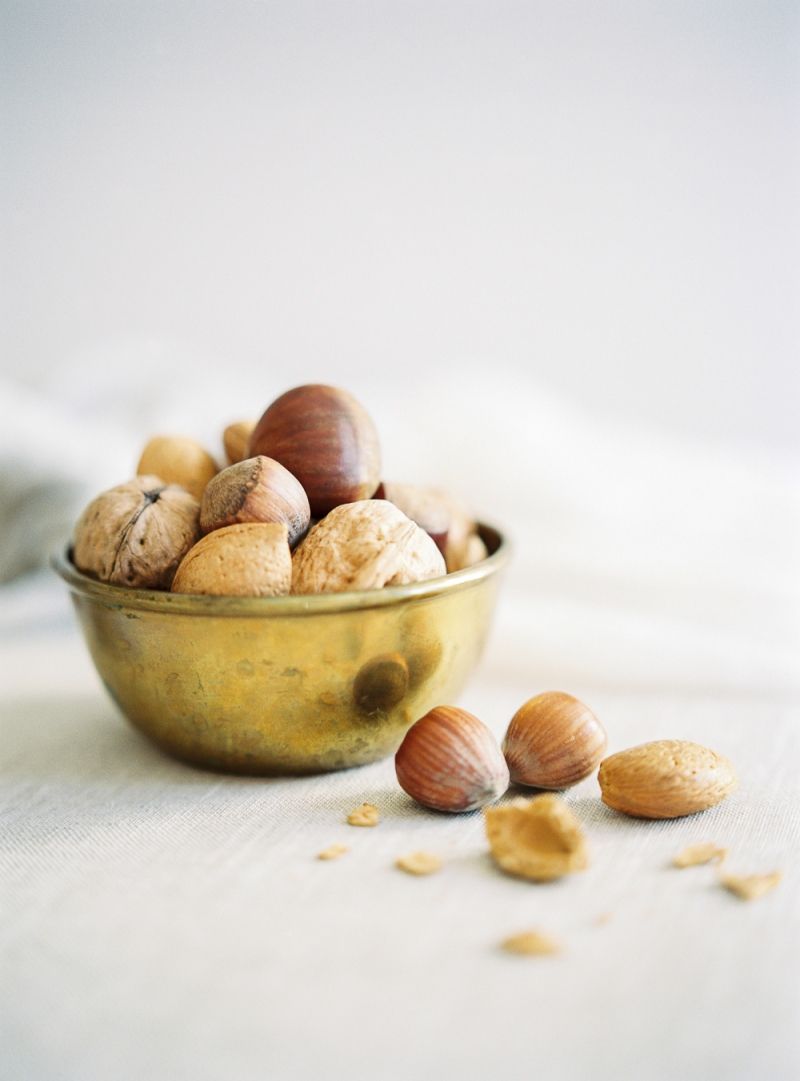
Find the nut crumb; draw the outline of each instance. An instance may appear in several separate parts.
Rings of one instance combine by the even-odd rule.
[[[349,847],[343,844],[338,843],[334,843],[318,853],[317,858],[324,861],[334,860],[349,852]]]
[[[706,842],[690,845],[681,850],[673,859],[673,866],[681,869],[713,862],[722,863],[727,856],[727,849],[720,847],[713,843]]]
[[[364,802],[347,816],[347,823],[353,826],[366,827],[372,827],[377,825],[380,820],[380,814],[377,807],[371,804]]]
[[[560,943],[544,933],[534,930],[510,936],[501,942],[501,948],[508,953],[527,956],[537,956],[554,955],[563,951]]]
[[[720,881],[723,886],[742,900],[748,901],[758,899],[776,887],[780,883],[782,876],[781,872],[776,871],[771,873],[747,875],[743,876],[739,875],[726,874],[720,875]]]
[[[598,915],[593,922],[595,926],[603,926],[608,924],[613,919],[612,913],[608,912],[605,912]]]
[[[423,851],[419,851],[398,858],[394,863],[397,868],[411,875],[422,876],[434,873],[440,870],[443,864],[439,857],[431,853]]]

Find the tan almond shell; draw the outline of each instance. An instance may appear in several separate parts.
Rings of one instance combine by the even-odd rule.
[[[180,486],[168,485],[158,476],[145,475],[109,489],[93,499],[79,517],[73,536],[73,561],[78,569],[108,583],[142,589],[168,589],[180,562],[199,536],[199,502]]]
[[[661,740],[647,743],[613,754],[601,763],[598,776],[603,802],[613,809],[632,816],[653,819],[667,819],[680,817],[708,809],[727,797],[736,787],[738,782],[734,768],[727,758],[708,748],[690,741],[674,740]]]
[[[287,525],[288,541],[291,547],[306,534],[310,521],[310,508],[306,493],[296,478],[279,463],[265,456],[256,456],[231,465],[216,474],[207,484],[201,500],[200,526],[204,534],[231,524],[249,522],[278,522]]]
[[[558,790],[568,788],[592,774],[601,760],[607,745],[606,731],[592,711],[576,698],[563,692],[553,691],[534,696],[518,709],[511,721],[503,742],[503,749],[513,782],[538,788]]]
[[[144,447],[136,469],[137,474],[154,474],[162,478],[167,484],[176,484],[183,487],[199,500],[206,485],[217,472],[217,463],[201,444],[188,437],[168,435],[158,435],[151,438]]]
[[[478,718],[464,710],[448,706],[439,706],[428,712],[409,730],[396,754],[395,765],[398,782],[406,793],[425,807],[445,812],[458,813],[474,810],[496,799],[506,791],[509,780],[508,769],[497,741],[492,732]]]
[[[241,420],[230,424],[224,429],[222,437],[227,463],[232,465],[249,457],[249,445],[255,425],[255,420]]]
[[[190,549],[179,566],[172,584],[172,592],[229,596],[278,596],[289,594],[291,579],[291,557],[286,526],[281,523],[243,523],[221,528],[208,534]]]
[[[535,881],[549,881],[586,868],[588,864],[588,850],[581,823],[563,800],[555,794],[548,793],[528,799],[520,797],[500,806],[486,808],[484,812],[486,832],[493,860],[507,873]]]

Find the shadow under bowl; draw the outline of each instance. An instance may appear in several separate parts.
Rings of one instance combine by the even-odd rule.
[[[217,597],[132,589],[102,583],[76,570],[68,550],[52,559],[54,568],[67,583],[93,662],[109,693],[129,721],[167,753],[198,766],[251,775],[322,772],[365,764],[394,753],[410,726],[435,705],[453,702],[475,667],[486,640],[497,595],[499,573],[508,559],[508,545],[494,528],[480,526],[490,557],[470,568],[428,581],[361,592],[279,597]]]

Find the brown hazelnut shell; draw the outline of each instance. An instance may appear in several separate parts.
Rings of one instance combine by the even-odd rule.
[[[289,546],[296,544],[308,531],[310,520],[310,507],[305,491],[295,477],[279,463],[265,456],[257,456],[234,464],[220,471],[206,486],[201,502],[200,525],[204,534],[225,526],[248,522],[278,522],[287,525]]]

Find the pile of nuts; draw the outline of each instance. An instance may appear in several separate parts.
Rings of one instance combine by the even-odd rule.
[[[329,386],[314,384],[293,388],[271,403],[257,422],[239,421],[228,426],[222,435],[228,466],[220,470],[212,456],[195,441],[181,436],[156,436],[143,448],[134,478],[97,496],[78,518],[73,540],[73,560],[78,570],[111,584],[184,593],[238,596],[272,596],[371,589],[434,578],[472,565],[488,556],[474,520],[456,500],[436,489],[384,482],[378,434],[369,415],[348,392]]]
[[[587,846],[579,820],[554,791],[568,788],[591,775],[597,768],[603,803],[627,815],[650,819],[673,819],[708,809],[723,800],[738,785],[734,768],[726,758],[698,744],[679,740],[659,740],[624,750],[603,759],[607,743],[606,730],[592,711],[575,697],[562,692],[545,692],[525,702],[513,716],[501,746],[486,725],[466,710],[448,706],[435,707],[410,728],[395,757],[396,776],[402,789],[424,807],[445,812],[464,812],[484,807],[488,840],[494,859],[505,872],[537,881],[547,881],[587,867]],[[497,807],[486,807],[505,793],[511,783],[550,791],[533,799],[518,798]]]

